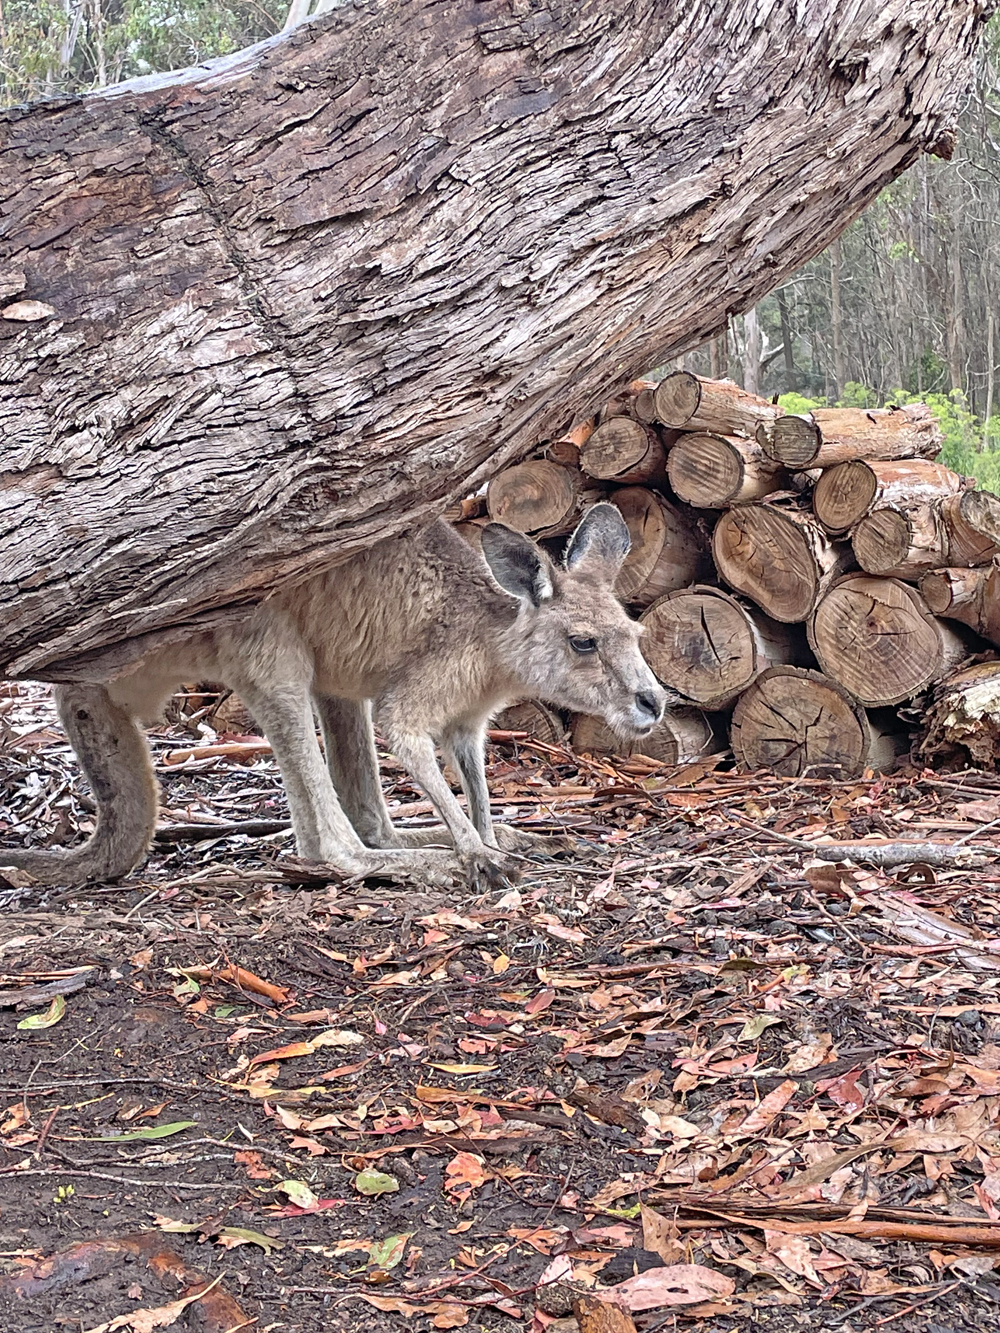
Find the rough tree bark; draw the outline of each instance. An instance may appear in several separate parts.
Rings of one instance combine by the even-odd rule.
[[[885,184],[927,151],[947,152],[973,46],[989,6],[976,0],[813,0],[805,9],[795,0],[482,0],[355,0],[252,49],[201,67],[5,113],[0,121],[0,675],[83,680],[139,651],[143,638],[231,614],[279,583],[422,520],[596,407],[618,384],[719,332],[728,312],[745,310],[845,227]]]

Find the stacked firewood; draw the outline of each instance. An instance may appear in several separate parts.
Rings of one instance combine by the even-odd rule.
[[[910,743],[894,708],[922,696],[1000,639],[1000,499],[937,462],[941,432],[925,404],[881,410],[833,408],[796,416],[728,381],[711,381],[680,370],[658,383],[634,382],[593,419],[493,478],[484,496],[465,502],[458,517],[471,540],[481,523],[498,519],[543,541],[565,536],[591,502],[604,497],[620,508],[633,538],[617,589],[645,625],[644,652],[658,678],[689,701],[635,749],[662,762],[685,763],[718,749],[728,735],[740,766],[789,774],[836,772],[847,775],[889,767]],[[592,718],[575,717],[569,723],[571,740],[579,750],[613,752],[619,742]],[[539,722],[521,716],[521,727],[553,740],[559,733],[559,718],[531,704]]]

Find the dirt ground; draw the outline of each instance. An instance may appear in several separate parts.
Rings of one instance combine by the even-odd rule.
[[[0,893],[0,1326],[11,1333],[60,1329],[344,1330],[449,1328],[574,1333],[573,1298],[614,1287],[640,1330],[834,1329],[923,1333],[996,1328],[1000,1305],[1000,947],[997,908],[1000,777],[905,771],[850,783],[737,776],[715,758],[680,770],[578,759],[567,751],[514,739],[491,748],[491,780],[498,816],[540,830],[570,827],[579,844],[572,856],[528,859],[515,886],[482,896],[387,884],[328,883],[294,860],[276,768],[253,738],[222,736],[224,749],[184,758],[184,750],[220,742],[196,717],[160,730],[153,739],[165,810],[153,855],[129,881],[77,890],[39,889],[7,871]],[[12,685],[0,699],[0,845],[62,843],[86,833],[93,808],[42,689]],[[971,866],[909,865],[895,872],[827,862],[789,839],[820,843],[872,837],[957,842],[982,853]],[[386,787],[400,819],[427,823],[429,809],[387,759]]]

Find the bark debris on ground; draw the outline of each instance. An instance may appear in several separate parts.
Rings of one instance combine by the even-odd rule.
[[[518,738],[492,746],[490,778],[498,816],[536,830],[568,828],[580,844],[572,856],[527,859],[517,885],[487,896],[329,881],[294,858],[276,766],[257,738],[214,734],[194,699],[184,717],[153,733],[164,825],[149,861],[123,884],[43,891],[7,871],[0,897],[0,1315],[9,1333],[55,1329],[333,1330],[459,1328],[564,1333],[593,1327],[594,1297],[617,1302],[638,1329],[888,1329],[892,1333],[996,1327],[1000,1301],[1000,931],[997,923],[999,776],[912,770],[850,782],[737,775],[715,757],[682,769],[588,759]],[[0,703],[0,841],[62,842],[86,831],[93,809],[43,689],[14,685]],[[808,846],[867,839],[959,844],[973,853],[886,868],[825,860]],[[389,759],[383,770],[398,819],[427,823],[430,808]]]

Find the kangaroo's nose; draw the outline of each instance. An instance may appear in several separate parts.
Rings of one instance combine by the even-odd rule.
[[[645,691],[639,691],[635,697],[636,708],[641,712],[648,714],[651,721],[655,722],[660,720],[663,709],[660,698],[652,693]]]

